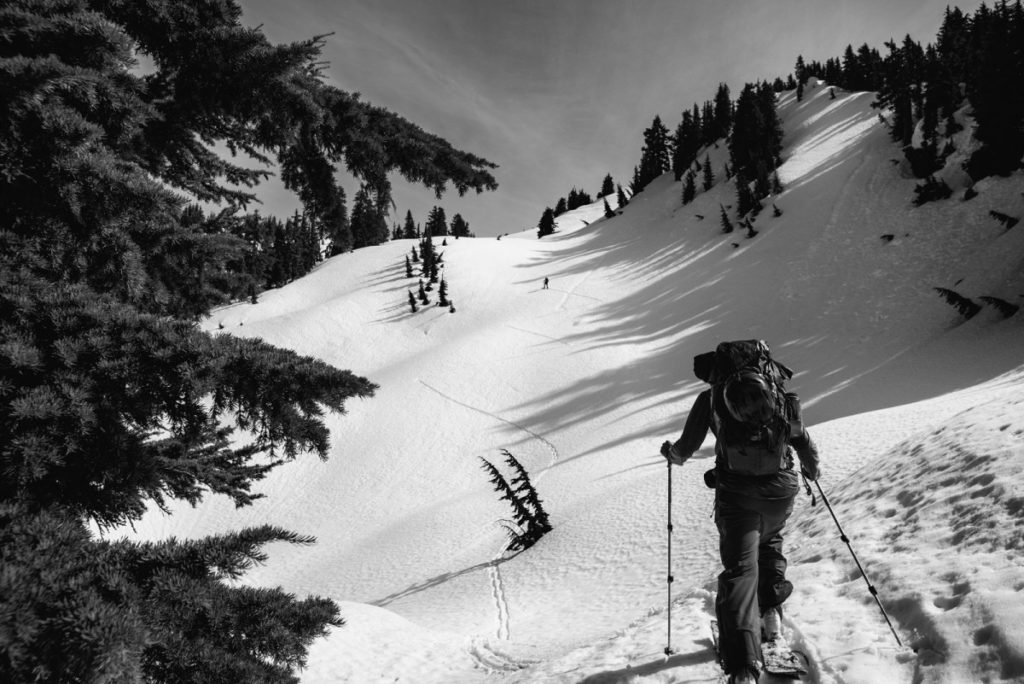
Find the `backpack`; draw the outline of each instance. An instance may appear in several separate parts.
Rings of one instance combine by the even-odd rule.
[[[712,385],[712,422],[725,468],[731,473],[756,476],[776,474],[785,467],[789,443],[793,428],[792,422],[799,419],[799,406],[795,395],[785,393],[784,382],[792,377],[792,370],[772,359],[767,344],[759,339],[720,343],[715,351],[694,357],[694,368],[699,377]]]

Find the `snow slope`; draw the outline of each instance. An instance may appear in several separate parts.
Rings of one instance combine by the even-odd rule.
[[[277,470],[259,487],[268,497],[244,510],[216,497],[167,517],[155,511],[135,527],[138,538],[193,537],[268,521],[319,539],[314,547],[271,546],[269,561],[244,580],[340,601],[347,624],[313,646],[303,682],[513,682],[714,681],[718,674],[707,633],[718,561],[711,494],[700,478],[713,459],[710,440],[686,466],[674,469],[672,656],[666,660],[666,468],[656,448],[677,435],[700,384],[691,372],[692,357],[726,339],[763,338],[797,374],[792,382],[823,457],[822,485],[908,648],[897,647],[824,507],[800,496],[787,540],[795,589],[786,623],[813,660],[813,679],[824,682],[956,682],[1024,680],[1024,498],[1024,313],[1005,320],[989,307],[967,323],[935,294],[936,286],[1023,303],[1024,226],[1007,231],[988,211],[1024,216],[1021,175],[978,183],[979,197],[911,206],[913,188],[867,94],[838,92],[836,100],[818,85],[799,102],[788,92],[778,102],[786,133],[781,179],[786,189],[756,221],[757,237],[721,233],[718,207],[734,203],[735,187],[723,179],[684,208],[670,175],[657,180],[612,219],[604,219],[601,201],[559,217],[558,233],[539,241],[532,231],[499,239],[447,239],[445,275],[457,313],[438,307],[409,311],[403,259],[414,243],[402,240],[330,259],[300,281],[214,313],[204,324],[209,331],[259,337],[364,375],[381,385],[374,399],[350,403],[348,415],[330,417],[334,449],[328,462],[307,456]],[[509,557],[499,520],[510,515],[479,468],[482,456],[498,463],[507,447],[529,471],[556,528],[530,551]],[[718,176],[728,155],[724,144],[708,151]]]

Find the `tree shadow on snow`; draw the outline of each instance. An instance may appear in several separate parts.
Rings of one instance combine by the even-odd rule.
[[[912,328],[874,319],[869,307],[854,308],[841,297],[846,288],[841,269],[833,273],[818,263],[828,242],[817,244],[833,204],[817,200],[837,194],[833,186],[842,181],[861,187],[861,145],[848,145],[827,158],[827,171],[817,168],[784,197],[803,210],[775,219],[769,210],[757,223],[762,235],[749,240],[740,231],[724,236],[717,222],[718,207],[691,209],[705,212],[702,222],[679,216],[667,205],[660,207],[666,179],[658,179],[634,223],[612,220],[563,237],[568,248],[540,255],[523,268],[542,267],[559,289],[583,297],[599,275],[606,283],[623,282],[623,296],[608,301],[588,303],[573,297],[574,307],[555,311],[578,330],[557,339],[577,355],[634,345],[636,356],[619,366],[602,368],[503,409],[540,434],[556,433],[607,415],[626,417],[670,404],[679,413],[622,433],[594,450],[608,449],[635,440],[651,440],[652,452],[664,435],[678,432],[695,393],[706,387],[691,374],[693,356],[714,349],[721,340],[759,338],[768,341],[778,359],[798,372],[789,386],[803,397],[807,420],[812,424],[934,397],[996,378],[1024,363],[1024,348],[980,354],[969,328],[963,335],[941,326],[948,315],[936,300],[926,328]],[[829,299],[837,296],[843,305],[830,311]]]
[[[519,555],[523,551],[519,551],[510,555],[477,564],[458,571],[441,574],[410,586],[403,590],[396,592],[377,600],[368,603],[377,607],[384,607],[399,600],[439,586],[459,577],[483,570],[499,566]]]

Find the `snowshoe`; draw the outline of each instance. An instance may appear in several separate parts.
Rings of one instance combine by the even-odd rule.
[[[808,671],[806,657],[801,653],[792,650],[788,643],[781,636],[773,640],[762,642],[762,652],[764,672],[769,675],[791,679],[801,679]],[[720,646],[720,638],[717,620],[711,620],[711,626],[712,642],[719,665],[724,667]]]

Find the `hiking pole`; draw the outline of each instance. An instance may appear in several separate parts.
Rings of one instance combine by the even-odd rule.
[[[672,525],[672,462],[666,458],[667,470],[667,561],[667,644],[664,650],[666,657],[671,656],[673,652],[671,645],[671,619],[672,585],[674,578],[672,574],[672,564],[671,560],[673,523]]]
[[[847,546],[862,576],[867,584],[869,591],[873,597],[899,646],[902,647],[903,645],[888,615],[878,597],[877,589],[873,586],[853,549],[850,540],[843,530],[819,482],[814,480],[821,498],[832,517],[840,533],[840,538]]]

